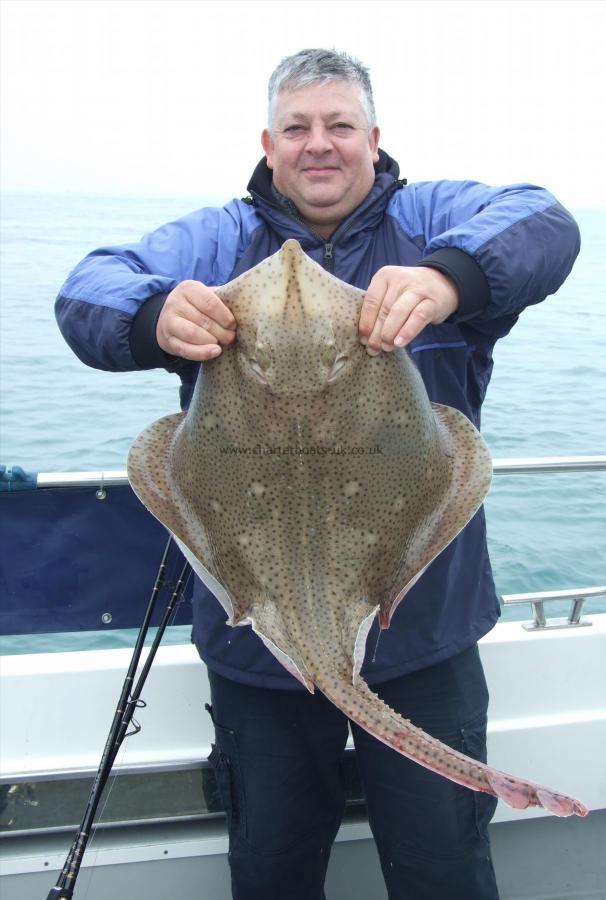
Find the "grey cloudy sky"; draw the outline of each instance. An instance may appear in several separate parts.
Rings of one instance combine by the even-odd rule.
[[[396,158],[408,180],[469,177],[492,183],[528,181],[546,185],[570,206],[606,207],[605,145],[606,4],[600,0],[493,0],[401,2],[265,0],[206,2],[199,0],[2,0],[1,155],[2,185],[7,189],[81,191],[95,193],[193,194],[222,201],[244,193],[253,166],[262,154],[258,137],[265,122],[267,76],[281,57],[307,46],[334,46],[357,55],[371,68],[384,148]]]

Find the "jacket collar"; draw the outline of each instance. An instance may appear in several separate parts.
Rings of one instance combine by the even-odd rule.
[[[264,157],[257,165],[247,187],[253,203],[262,217],[279,233],[287,232],[286,236],[297,237],[305,247],[324,242],[323,239],[301,220],[294,204],[274,188],[271,172]],[[383,216],[386,205],[393,192],[407,184],[405,179],[399,180],[399,164],[385,152],[379,148],[379,159],[375,166],[375,182],[369,193],[359,206],[338,226],[331,240],[336,239],[345,230],[359,230],[373,225]],[[379,202],[382,197],[385,202]]]

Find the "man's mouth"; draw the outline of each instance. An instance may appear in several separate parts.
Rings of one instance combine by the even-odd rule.
[[[306,167],[303,171],[308,174],[317,175],[330,174],[330,173],[338,171],[337,167],[323,166],[316,166],[312,167]]]

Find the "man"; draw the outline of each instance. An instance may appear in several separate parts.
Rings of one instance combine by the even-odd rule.
[[[371,355],[407,345],[433,400],[457,407],[477,425],[491,371],[493,345],[512,328],[521,309],[556,291],[569,272],[579,249],[578,229],[569,215],[547,191],[526,184],[497,189],[470,182],[436,182],[404,186],[396,162],[381,150],[367,69],[344,54],[310,49],[283,60],[269,80],[269,122],[261,137],[265,155],[248,184],[251,197],[219,209],[202,209],[145,237],[139,244],[100,250],[86,258],[69,277],[57,302],[57,318],[66,340],[86,363],[105,369],[165,368],[180,373],[182,405],[188,403],[200,363],[214,358],[236,338],[237,323],[213,290],[276,251],[287,238],[297,238],[307,253],[340,278],[367,291],[358,330]],[[200,584],[194,603],[194,639],[209,669],[217,744],[211,755],[228,812],[233,895],[238,900],[320,900],[329,854],[345,805],[339,765],[347,736],[347,720],[319,692],[309,696],[269,653],[250,629],[228,629],[220,605],[204,595]],[[485,759],[487,692],[476,643],[497,621],[498,607],[486,549],[484,517],[481,511],[433,564],[401,605],[362,674],[388,704],[431,734],[476,758]],[[352,730],[372,828],[391,900],[493,900],[498,896],[486,829],[496,806],[494,798],[459,787],[398,755],[353,725]]]

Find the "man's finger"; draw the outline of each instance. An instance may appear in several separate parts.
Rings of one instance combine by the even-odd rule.
[[[199,327],[186,319],[179,317],[171,317],[169,324],[169,330],[161,344],[162,348],[170,354],[194,361],[204,361],[220,354],[221,348],[213,334]],[[233,338],[235,333],[226,331]]]
[[[402,292],[392,305],[387,316],[384,320],[380,339],[384,349],[393,348],[394,340],[404,325],[409,319],[413,312],[426,298],[414,290]]]
[[[196,344],[211,343],[228,344],[235,340],[236,331],[223,327],[206,315],[191,306],[182,316],[178,314],[173,317],[168,325],[171,333],[189,343]]]
[[[196,309],[199,313],[218,323],[223,328],[236,331],[236,320],[229,309],[212,289],[198,282],[191,281],[183,284],[183,295]]]
[[[222,353],[222,349],[218,344],[208,343],[202,345],[194,344],[190,344],[176,338],[171,338],[170,343],[171,348],[168,352],[175,356],[198,362],[204,362],[217,357]]]
[[[378,312],[372,333],[368,340],[369,349],[377,353],[382,349],[389,350],[393,349],[392,339],[419,298],[414,292],[403,291],[401,285],[393,281],[388,287],[384,297],[382,305]],[[390,336],[386,336],[386,322],[392,322]]]
[[[383,274],[383,270],[379,270],[372,279],[366,292],[362,305],[358,327],[360,338],[366,343],[373,331],[378,314],[383,302],[383,299],[387,289],[388,281],[385,274]]]
[[[235,339],[237,323],[232,313],[212,290],[200,282],[192,281],[183,281],[168,295],[156,324],[156,338],[161,349],[171,354],[198,361],[210,358],[217,353],[208,349],[200,350],[195,348],[217,346],[230,343]]]
[[[436,305],[434,300],[426,298],[415,306],[395,336],[393,342],[395,347],[402,347],[408,344],[429,324],[433,321],[436,313]]]

